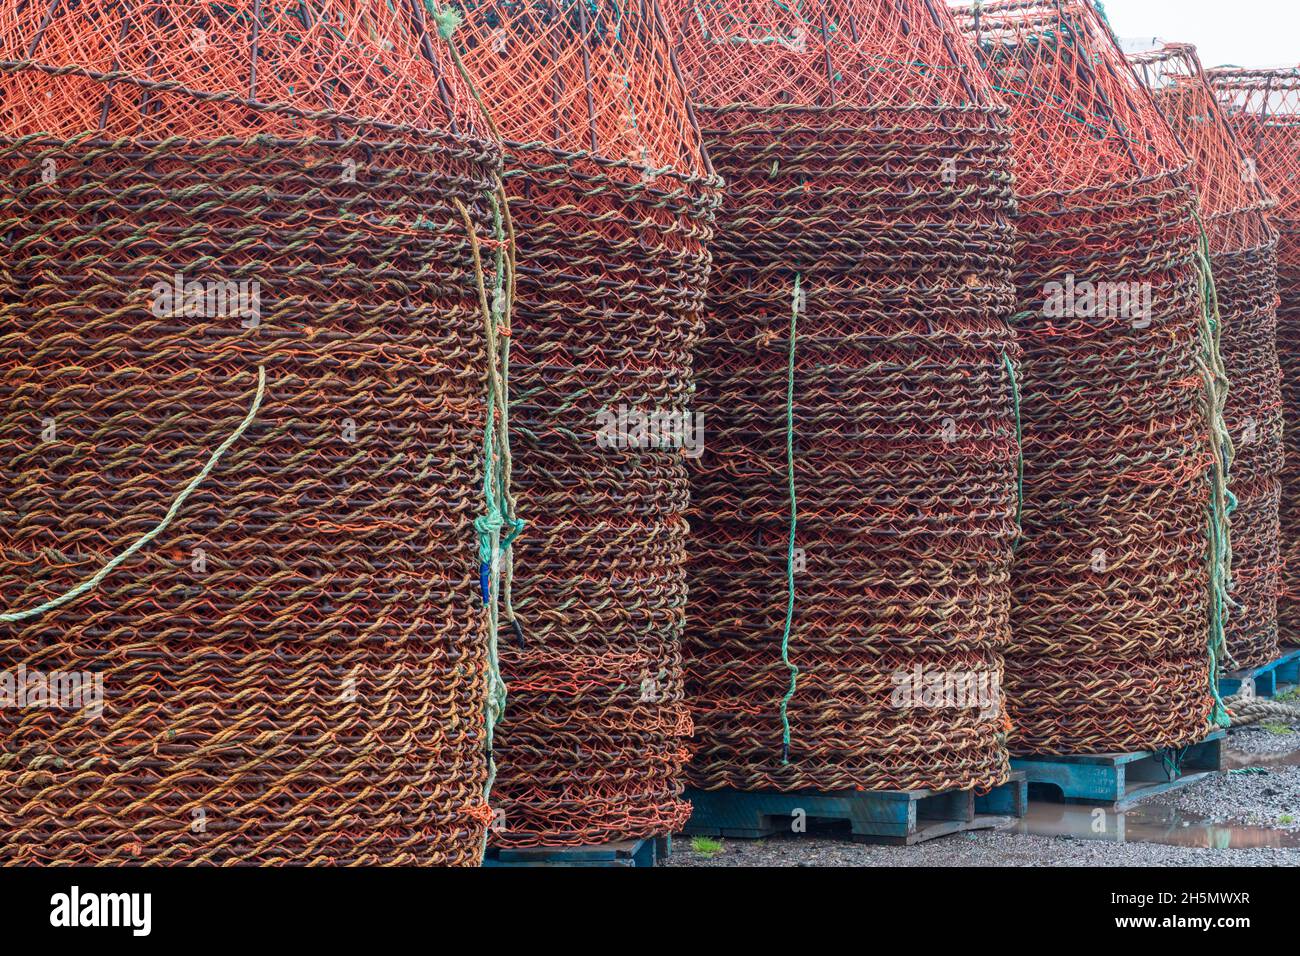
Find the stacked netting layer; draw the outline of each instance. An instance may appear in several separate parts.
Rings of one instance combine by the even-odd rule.
[[[1234,446],[1229,488],[1236,500],[1230,514],[1232,566],[1226,664],[1232,668],[1257,666],[1276,658],[1278,648],[1277,597],[1279,582],[1279,508],[1283,459],[1283,422],[1280,369],[1277,352],[1277,237],[1265,215],[1273,204],[1208,85],[1194,46],[1175,44],[1130,58],[1194,165],[1190,175],[1197,192],[1208,243],[1219,316],[1221,351],[1230,383],[1224,415]]]
[[[687,633],[687,689],[698,730],[689,779],[700,788],[975,788],[998,784],[1008,772],[1001,653],[1009,637],[1010,566],[1017,529],[1016,347],[1007,321],[1013,307],[1010,140],[1004,117],[942,3],[904,0],[697,2],[667,3],[669,26],[716,167],[726,183],[704,336],[696,362],[709,445],[693,469],[691,592]]]
[[[532,5],[502,2],[452,4],[451,40],[506,145],[505,184],[518,247],[511,366],[513,490],[529,526],[515,546],[514,629],[500,651],[510,699],[495,749],[502,770],[493,797],[499,815],[491,840],[500,846],[573,845],[668,834],[685,822],[690,808],[680,797],[690,720],[683,696],[681,643],[686,608],[687,456],[698,447],[692,365],[709,268],[707,247],[718,197],[653,3],[579,0]]]
[[[1023,351],[1024,536],[1014,569],[1013,646],[1007,657],[1007,695],[1013,723],[1012,752],[1076,753],[1131,750],[1189,743],[1204,736],[1211,718],[1213,657],[1221,645],[1226,586],[1227,439],[1222,422],[1224,379],[1206,303],[1201,243],[1185,154],[1090,1],[985,3],[958,14],[976,54],[1013,113],[1020,240],[1016,266],[1019,305],[1014,325]]]
[[[4,169],[0,384],[0,660],[7,705],[0,709],[0,859],[9,863],[478,864],[487,830],[489,640],[476,559],[475,516],[483,510],[485,381],[491,368],[470,233],[494,243],[491,198],[499,161],[447,51],[430,41],[421,10],[377,2],[170,4],[105,0],[63,4],[0,3],[0,166]]]
[[[1281,581],[1278,605],[1279,633],[1281,644],[1300,645],[1300,68],[1261,71],[1221,69],[1210,72],[1209,79],[1266,189],[1276,196],[1279,203],[1271,218],[1279,233],[1278,262],[1279,301],[1277,319],[1277,349],[1281,365],[1285,439],[1281,513]]]

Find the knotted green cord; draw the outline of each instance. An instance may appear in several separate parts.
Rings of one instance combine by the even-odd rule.
[[[787,476],[790,505],[790,526],[787,559],[787,578],[788,600],[781,649],[781,657],[790,674],[789,687],[780,704],[780,715],[783,731],[782,765],[789,764],[791,731],[788,715],[788,706],[796,691],[799,668],[790,661],[789,646],[795,603],[795,549],[797,522],[797,503],[795,483],[793,437],[794,424],[793,415],[797,326],[801,289],[801,274],[795,275],[788,349],[786,428]]]
[[[259,365],[256,394],[249,410],[234,432],[217,447],[200,471],[177,496],[161,521],[116,557],[111,560],[90,578],[61,595],[30,609],[0,613],[0,623],[12,623],[32,618],[67,604],[96,587],[111,573],[165,530],[175,518],[187,499],[210,474],[230,447],[241,437],[254,420],[263,400],[265,389],[265,369]]]
[[[1234,451],[1224,414],[1229,383],[1220,348],[1221,320],[1216,286],[1214,281],[1207,234],[1199,214],[1193,212],[1199,231],[1196,255],[1203,301],[1200,330],[1205,352],[1198,360],[1206,386],[1207,415],[1213,455],[1210,474],[1211,500],[1208,514],[1211,618],[1209,631],[1210,687],[1213,700],[1212,724],[1227,728],[1231,723],[1218,690],[1219,662],[1226,654],[1226,622],[1229,611],[1232,554],[1227,520],[1238,502],[1227,486]]]
[[[1017,458],[1017,510],[1016,515],[1017,537],[1017,544],[1023,532],[1024,473],[1023,438],[1020,401],[1020,394],[1013,364],[1005,351],[1002,354],[1003,362],[1009,377],[1012,396],[1016,430]]]
[[[492,300],[488,304],[477,235],[464,205],[455,200],[468,229],[474,256],[479,297],[484,316],[488,359],[488,398],[484,445],[484,481],[485,513],[474,521],[479,538],[480,565],[488,561],[489,673],[485,712],[488,773],[483,792],[484,804],[489,806],[497,771],[493,749],[495,728],[507,705],[507,688],[500,672],[498,646],[499,621],[498,598],[501,586],[501,555],[505,560],[505,604],[512,626],[516,627],[511,595],[513,575],[513,544],[525,526],[517,517],[517,505],[509,489],[512,466],[509,439],[509,334],[498,347],[496,328],[509,329],[515,292],[514,237],[507,198],[498,170],[496,191],[489,198],[493,211],[496,270]],[[498,144],[504,139],[451,39],[460,22],[459,13],[449,8],[442,12],[434,0],[425,0],[425,6],[435,21],[440,38],[445,41],[453,61]],[[489,830],[484,830],[481,847],[486,851]],[[499,535],[507,522],[511,527],[503,541]],[[495,462],[496,474],[495,486],[489,476]],[[492,432],[494,417],[498,420],[495,441]]]
[[[505,231],[500,199],[496,192],[489,194],[496,247],[493,294],[489,300],[482,260],[481,244],[468,209],[460,200],[454,200],[467,230],[474,267],[475,282],[484,323],[487,363],[487,394],[484,433],[484,463],[483,490],[485,510],[473,523],[477,534],[481,582],[486,580],[483,596],[488,616],[488,666],[485,714],[485,746],[488,767],[483,794],[485,805],[490,805],[490,797],[497,773],[494,752],[494,733],[507,705],[507,688],[499,668],[499,605],[502,560],[524,527],[514,513],[514,501],[509,493],[508,384],[502,362],[504,351],[498,340],[498,328],[505,328],[511,300],[504,281],[507,268]],[[485,828],[482,840],[485,849],[489,830]],[[502,533],[508,523],[510,529],[503,540]]]

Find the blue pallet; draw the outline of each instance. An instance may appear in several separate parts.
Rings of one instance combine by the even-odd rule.
[[[671,854],[671,836],[576,847],[489,848],[483,863],[484,867],[653,867]]]
[[[684,831],[691,835],[753,839],[794,832],[796,821],[820,820],[849,822],[851,838],[858,842],[910,845],[952,833],[996,826],[1007,816],[1024,817],[1028,807],[1026,776],[1014,772],[1008,782],[984,795],[969,791],[868,791],[796,792],[687,789],[686,796],[694,809]]]
[[[1031,755],[1011,758],[1012,767],[1025,773],[1035,796],[1043,796],[1068,802],[1080,802],[1121,811],[1152,795],[1187,785],[1222,769],[1223,748],[1226,732],[1220,730],[1209,733],[1203,741],[1183,749],[1090,755]]]
[[[1300,648],[1284,650],[1278,658],[1271,662],[1256,668],[1238,671],[1221,678],[1219,682],[1219,692],[1222,697],[1232,696],[1240,692],[1244,683],[1253,683],[1254,696],[1268,698],[1274,697],[1282,686],[1300,684]]]

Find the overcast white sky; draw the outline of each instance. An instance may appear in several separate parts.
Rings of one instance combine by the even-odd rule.
[[[1105,11],[1117,35],[1123,39],[1158,37],[1168,42],[1188,42],[1196,44],[1205,67],[1229,64],[1251,67],[1300,65],[1300,0],[1103,0]]]

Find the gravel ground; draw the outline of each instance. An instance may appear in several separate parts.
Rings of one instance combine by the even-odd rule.
[[[1300,766],[1283,766],[1269,769],[1263,774],[1217,774],[1187,788],[1173,792],[1161,798],[1161,802],[1181,813],[1193,815],[1209,821],[1235,823],[1284,829],[1300,830]]]
[[[1121,844],[977,830],[908,847],[867,846],[841,840],[811,837],[775,837],[764,840],[723,840],[723,851],[711,857],[692,851],[690,838],[675,839],[667,866],[815,866],[969,867],[984,866],[1211,866],[1219,863],[1240,866],[1300,866],[1300,849],[1261,848],[1232,850],[1203,849],[1140,843]]]
[[[1069,837],[1014,833],[1003,829],[962,833],[910,847],[860,845],[836,836],[782,836],[759,840],[722,840],[722,851],[711,855],[694,851],[690,837],[677,837],[667,866],[950,866],[959,867],[978,866],[1300,866],[1300,848],[1258,847],[1234,849],[1202,848],[1150,842],[1119,843]],[[1266,773],[1217,773],[1189,786],[1148,800],[1129,819],[1188,819],[1193,829],[1203,822],[1264,828],[1260,832],[1290,838],[1300,829],[1300,766],[1277,763],[1279,757],[1300,751],[1300,733],[1282,734],[1251,728],[1232,732],[1229,745],[1239,764],[1268,763]],[[1135,822],[1129,833],[1141,829]]]
[[[1150,801],[1152,805],[1213,822],[1222,822],[1300,831],[1300,764],[1286,764],[1275,759],[1290,754],[1300,756],[1300,733],[1271,733],[1256,726],[1230,732],[1229,742],[1232,764],[1261,768],[1262,772],[1216,774],[1188,787],[1170,792]]]
[[[1273,754],[1284,753],[1300,750],[1300,733],[1283,734],[1270,732],[1256,726],[1251,726],[1231,731],[1230,737],[1231,749],[1239,754]]]

